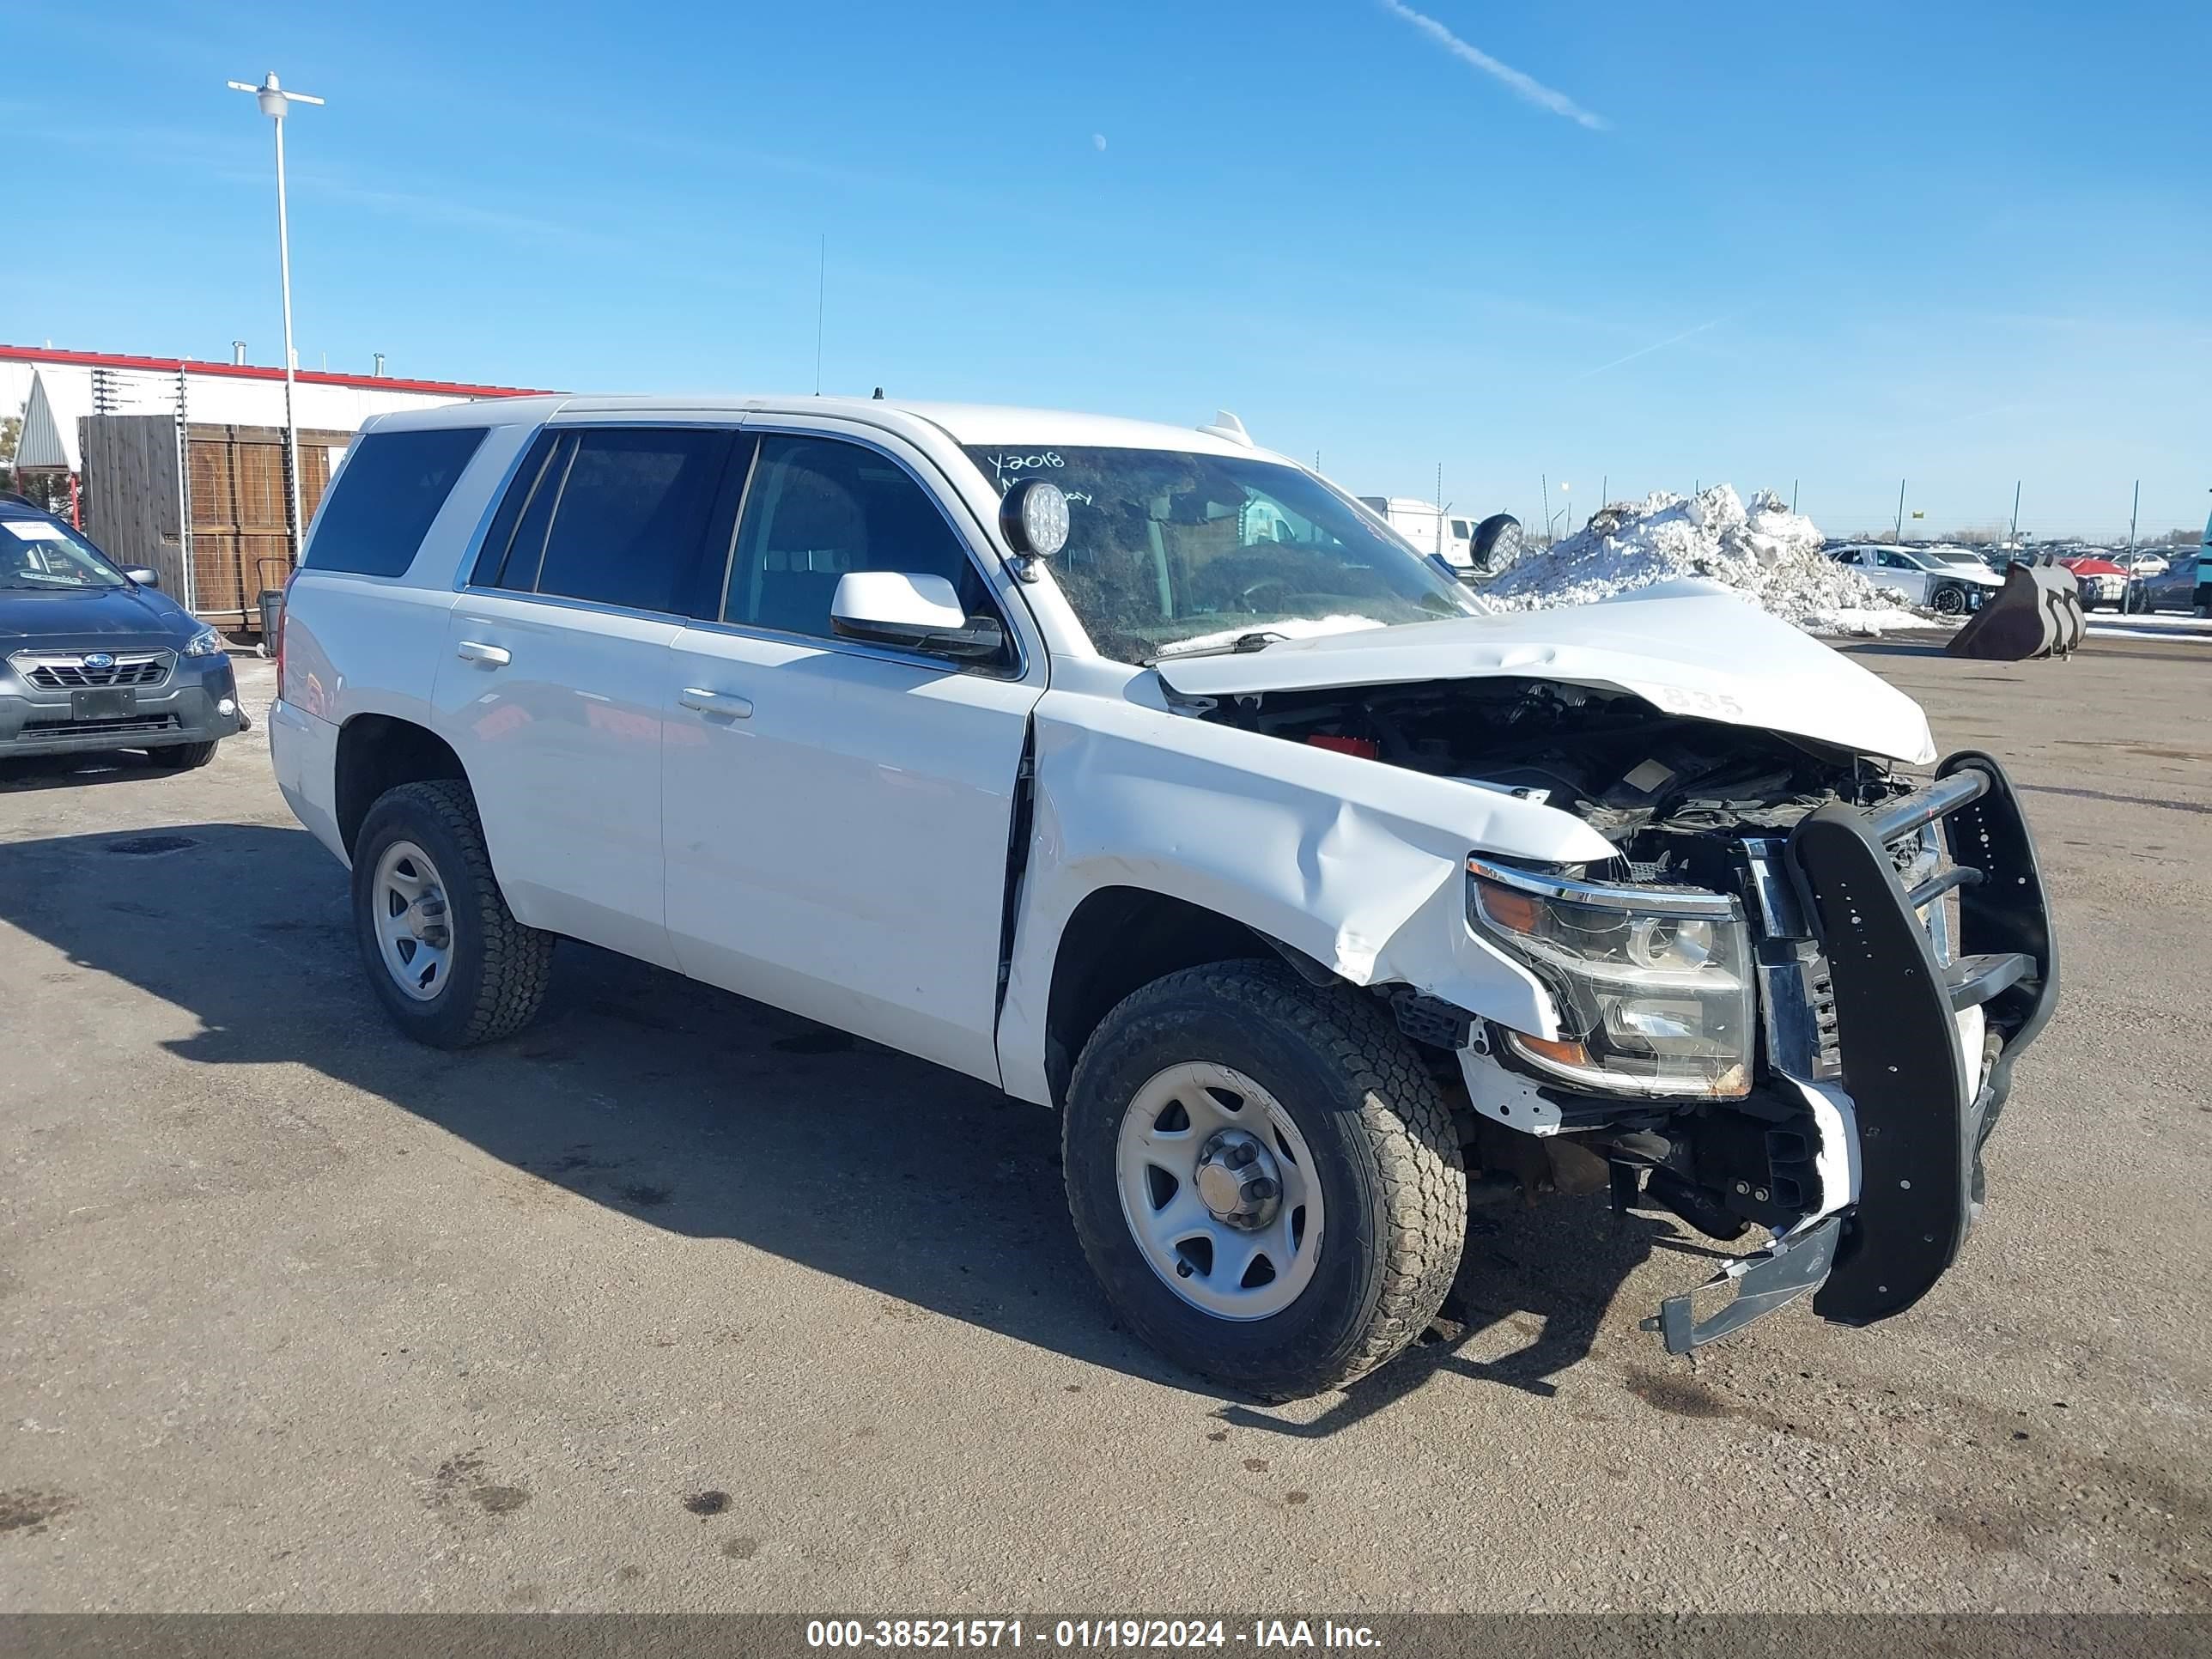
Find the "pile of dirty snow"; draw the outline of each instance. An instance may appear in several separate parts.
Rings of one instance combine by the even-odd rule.
[[[1689,498],[1659,490],[1641,502],[1612,504],[1594,515],[1585,528],[1544,550],[1532,549],[1478,591],[1507,611],[1537,610],[1592,603],[1663,581],[1694,576],[1723,583],[1783,620],[1816,634],[1873,635],[1926,623],[1902,599],[1825,556],[1820,530],[1768,492],[1755,493],[1747,508],[1731,486],[1718,483]]]

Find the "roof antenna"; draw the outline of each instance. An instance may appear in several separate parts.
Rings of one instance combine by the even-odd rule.
[[[1212,423],[1201,425],[1196,429],[1247,447],[1255,447],[1254,441],[1237,416],[1227,410],[1219,410]]]
[[[814,393],[818,397],[821,392],[821,380],[823,316],[826,300],[826,231],[820,237],[817,270],[817,322]]]
[[[884,400],[884,392],[882,386],[878,386],[874,388],[872,400]]]

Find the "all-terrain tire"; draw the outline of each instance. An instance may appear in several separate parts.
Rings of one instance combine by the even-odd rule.
[[[165,745],[148,750],[148,756],[154,764],[165,769],[179,770],[194,769],[206,766],[214,759],[217,748],[216,741]]]
[[[1408,1042],[1371,1002],[1346,988],[1316,988],[1279,963],[1239,960],[1178,971],[1138,990],[1111,1011],[1086,1043],[1073,1073],[1063,1125],[1064,1174],[1077,1237],[1110,1303],[1131,1330],[1178,1365],[1267,1401],[1302,1397],[1348,1383],[1392,1358],[1425,1330],[1443,1302],[1460,1259],[1468,1214],[1465,1167],[1447,1105]],[[1236,1321],[1204,1311],[1169,1288],[1136,1242],[1123,1208],[1118,1152],[1122,1119],[1145,1085],[1171,1066],[1194,1061],[1228,1066],[1267,1089],[1293,1119],[1316,1162],[1325,1219],[1312,1278],[1291,1304],[1264,1318]]]
[[[371,806],[354,845],[352,886],[355,921],[365,969],[386,1012],[405,1034],[428,1046],[453,1049],[496,1041],[522,1030],[537,1015],[550,983],[555,935],[526,927],[514,918],[496,883],[471,792],[462,781],[441,780],[407,783],[388,791]],[[443,990],[427,1001],[411,997],[395,982],[379,947],[374,920],[374,873],[385,848],[398,839],[414,842],[427,854],[442,878],[452,934],[451,964]]]

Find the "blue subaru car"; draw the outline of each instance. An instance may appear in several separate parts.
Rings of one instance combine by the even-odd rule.
[[[161,591],[154,571],[118,568],[77,530],[20,497],[0,495],[0,761],[22,757],[125,749],[143,750],[157,765],[180,769],[207,764],[222,739],[246,727],[222,637]]]

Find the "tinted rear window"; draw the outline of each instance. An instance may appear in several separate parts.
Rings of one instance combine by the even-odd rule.
[[[732,443],[732,434],[712,428],[608,428],[581,431],[559,486],[534,586],[538,592],[645,611],[674,612],[681,609],[702,551],[702,537]],[[507,586],[525,585],[515,565],[538,512],[535,503],[525,519],[506,574]]]
[[[488,432],[484,428],[441,428],[370,434],[355,442],[306,550],[307,568],[387,576],[399,575],[410,565],[424,536]]]

